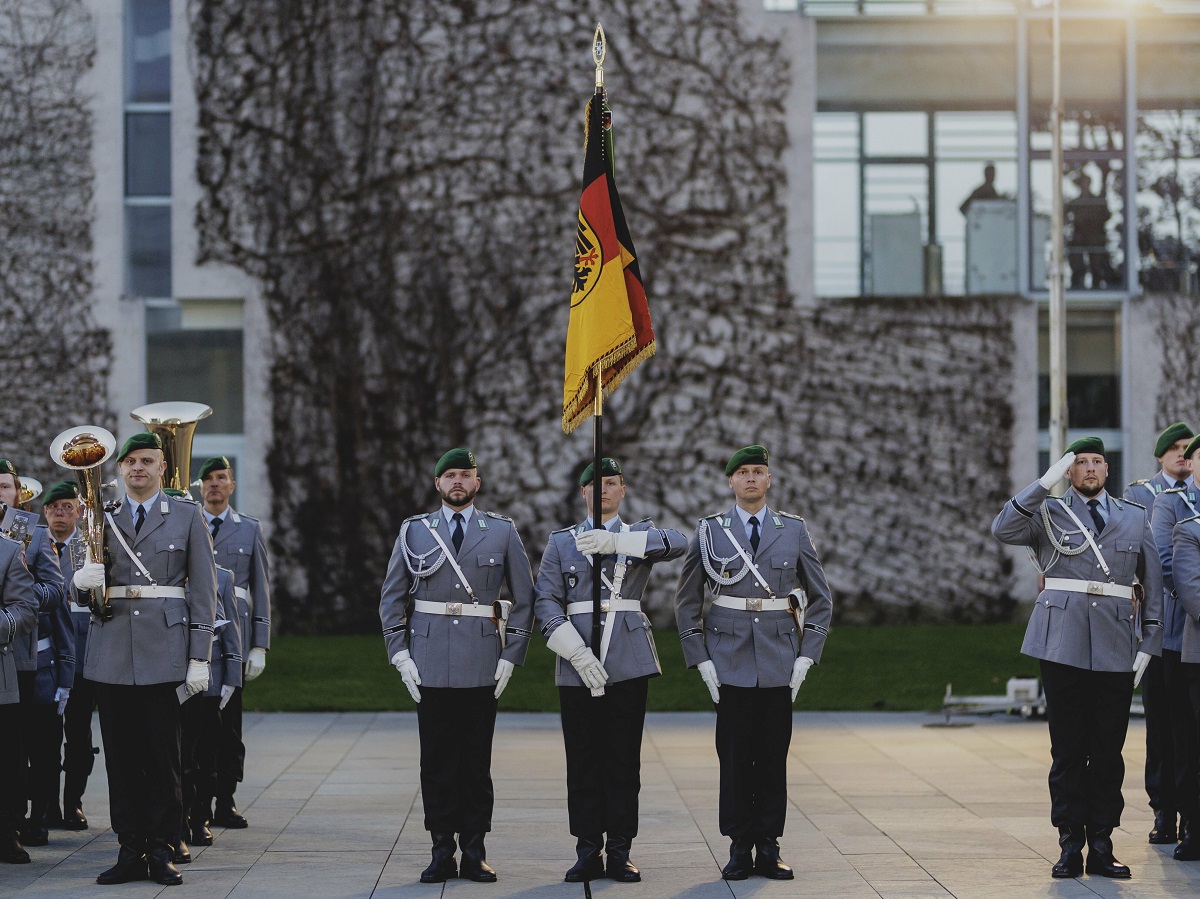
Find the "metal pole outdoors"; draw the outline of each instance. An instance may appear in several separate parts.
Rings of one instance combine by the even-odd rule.
[[[1064,454],[1067,443],[1068,417],[1066,382],[1066,309],[1063,278],[1063,232],[1064,228],[1062,131],[1063,109],[1061,78],[1061,31],[1060,0],[1053,0],[1052,39],[1052,95],[1050,117],[1052,143],[1051,156],[1052,199],[1051,222],[1052,243],[1051,248],[1049,297],[1049,382],[1050,418],[1049,422],[1050,462],[1056,461]],[[1061,481],[1052,492],[1061,495],[1063,486]]]
[[[603,419],[602,418],[603,393],[602,370],[597,365],[594,408],[594,432],[592,498],[592,528],[604,528],[602,513],[602,477],[601,472]],[[602,601],[601,580],[603,557],[595,554],[592,566],[592,609],[591,648],[598,659],[601,648],[601,609]]]

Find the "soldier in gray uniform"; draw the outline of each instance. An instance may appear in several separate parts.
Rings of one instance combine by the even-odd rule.
[[[204,517],[211,533],[216,561],[233,572],[240,619],[239,631],[243,649],[245,681],[253,681],[265,670],[271,630],[269,562],[262,526],[258,520],[238,513],[229,503],[236,484],[233,468],[225,456],[208,458],[201,466],[200,473]],[[220,715],[221,742],[219,747],[215,810],[206,816],[219,826],[236,829],[248,827],[248,822],[236,807],[234,796],[237,784],[243,779],[246,750],[242,736],[242,679],[238,680]]]
[[[380,613],[388,656],[417,705],[421,750],[421,783],[426,826],[433,840],[432,860],[421,876],[422,882],[441,882],[456,875],[478,882],[496,881],[496,873],[487,863],[483,836],[490,830],[494,794],[490,775],[491,749],[498,700],[516,666],[524,663],[533,619],[532,572],[515,524],[505,516],[476,509],[473,501],[481,485],[473,453],[459,447],[444,454],[436,465],[434,483],[443,504],[434,512],[411,517],[402,524],[381,591]],[[455,865],[456,833],[462,853],[461,870]],[[501,587],[507,587],[508,600],[501,600]]]
[[[684,555],[688,538],[677,530],[656,528],[648,519],[627,525],[618,514],[626,488],[620,465],[610,457],[601,460],[602,492],[602,528],[593,526],[593,464],[587,465],[578,482],[589,512],[587,520],[551,534],[535,582],[535,613],[549,646],[559,656],[556,672],[566,756],[570,832],[577,837],[577,862],[566,873],[565,882],[582,882],[606,876],[621,882],[640,881],[640,873],[630,860],[630,846],[638,831],[638,796],[640,789],[640,756],[649,678],[662,674],[649,620],[640,607],[653,564]],[[597,558],[601,560],[603,616],[600,658],[583,641],[592,631],[592,566]],[[607,851],[607,867],[601,851]]]
[[[1171,528],[1155,528],[1154,534],[1162,565],[1164,586],[1164,623],[1162,655],[1152,657],[1141,684],[1146,726],[1145,788],[1156,817],[1147,839],[1153,844],[1173,844],[1178,837],[1177,817],[1186,748],[1184,744],[1186,728],[1175,723],[1190,722],[1192,716],[1185,683],[1179,666],[1182,641],[1183,615],[1175,600],[1170,572]],[[1190,475],[1191,463],[1187,448],[1194,433],[1185,422],[1176,422],[1164,430],[1157,439],[1154,454],[1161,468],[1152,478],[1136,481],[1126,487],[1123,498],[1149,509],[1153,523],[1156,497],[1164,491],[1183,488]]]
[[[716,742],[720,765],[720,831],[731,840],[730,859],[721,874],[727,880],[743,880],[753,872],[772,879],[793,879],[793,870],[780,859],[778,840],[783,833],[787,808],[786,765],[792,730],[792,704],[810,666],[819,662],[831,621],[832,606],[830,590],[804,520],[768,507],[765,498],[771,482],[767,449],[756,444],[733,453],[724,470],[737,502],[730,510],[703,518],[689,547],[678,585],[675,614],[686,663],[699,670],[717,708]]]
[[[1039,660],[1045,694],[1053,760],[1049,777],[1052,823],[1059,829],[1061,857],[1052,870],[1053,877],[1076,877],[1084,872],[1082,849],[1088,843],[1087,873],[1110,877],[1130,877],[1129,868],[1115,861],[1111,833],[1120,824],[1124,763],[1121,754],[1127,730],[1132,692],[1152,656],[1160,651],[1162,635],[1162,575],[1145,508],[1112,496],[1104,490],[1108,471],[1101,439],[1090,437],[1073,442],[1064,456],[1039,479],[1010,500],[992,522],[993,536],[1007,544],[1027,547],[1046,584],[1036,600],[1021,651]],[[1072,486],[1061,499],[1050,496],[1050,491],[1067,474]],[[1136,577],[1145,591],[1139,608],[1133,585]]]
[[[127,495],[105,511],[106,561],[89,560],[72,577],[77,591],[99,591],[108,607],[97,606],[88,639],[84,674],[95,683],[109,787],[111,821],[121,847],[116,865],[97,876],[100,883],[120,883],[148,878],[166,886],[183,882],[171,859],[182,815],[180,772],[180,691],[189,696],[207,689],[216,603],[216,571],[208,532],[198,505],[167,496],[160,488],[166,464],[158,435],[143,432],[128,439],[116,457]]]
[[[20,696],[12,645],[37,627],[39,602],[34,589],[34,579],[24,563],[21,544],[0,536],[0,735],[0,772],[15,772],[19,770],[21,748],[15,737],[21,729]],[[25,799],[19,778],[9,776],[0,779],[0,862],[11,864],[30,863],[30,857],[19,841],[19,830],[24,811]]]
[[[1180,670],[1189,694],[1189,707],[1193,715],[1188,722],[1175,721],[1176,727],[1186,733],[1184,756],[1176,761],[1191,775],[1180,779],[1179,810],[1185,818],[1193,822],[1200,821],[1200,780],[1196,777],[1200,766],[1200,516],[1191,516],[1180,521],[1174,528],[1172,541],[1175,597],[1184,610]],[[1189,826],[1184,830],[1173,854],[1175,859],[1183,861],[1200,860],[1200,826]]]

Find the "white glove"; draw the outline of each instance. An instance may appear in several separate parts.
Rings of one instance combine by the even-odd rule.
[[[493,695],[498,699],[504,691],[515,668],[513,663],[501,658],[498,662],[494,679],[498,682]]]
[[[1066,452],[1057,462],[1053,464],[1039,480],[1039,482],[1044,488],[1049,489],[1053,488],[1058,482],[1062,480],[1073,463],[1076,454],[1072,452]]]
[[[209,687],[210,679],[209,662],[189,659],[185,680],[185,691],[189,697],[205,691]]]
[[[54,700],[57,705],[57,715],[62,718],[66,708],[71,690],[70,688],[60,687],[56,689]]]
[[[810,658],[801,656],[795,660],[790,681],[791,697],[793,703],[797,695],[798,691],[804,680],[809,669],[815,662]]]
[[[87,562],[74,573],[73,582],[77,589],[85,591],[99,590],[103,591],[105,584],[105,572],[103,563]]]
[[[601,689],[607,681],[608,675],[591,649],[587,647],[579,633],[574,627],[568,624],[562,624],[547,639],[547,646],[558,655],[570,662],[580,676],[586,686],[593,690]]]
[[[392,657],[391,662],[398,670],[402,678],[404,684],[413,700],[419,703],[421,699],[420,692],[418,688],[421,683],[421,679],[417,667],[407,650],[401,650]]]
[[[616,533],[603,529],[594,529],[575,536],[576,547],[579,552],[585,555],[623,555],[639,558],[645,558],[648,531],[624,531]]]
[[[266,650],[262,647],[255,647],[251,649],[246,661],[245,672],[246,681],[252,681],[262,674],[266,666]]]
[[[220,694],[220,700],[218,706],[219,710],[223,710],[230,700],[235,691],[235,687],[227,684],[221,687]]]
[[[711,660],[706,660],[699,663],[697,667],[714,703],[719,703],[720,699],[719,691],[720,683],[714,664]]]
[[[1132,668],[1134,675],[1134,688],[1138,686],[1152,657],[1147,653],[1139,651],[1136,655]]]

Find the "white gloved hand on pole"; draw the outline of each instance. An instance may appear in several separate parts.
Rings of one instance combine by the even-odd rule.
[[[1151,658],[1150,654],[1140,651],[1136,654],[1132,669],[1134,676],[1134,688],[1138,686],[1146,670]]]
[[[245,672],[246,681],[252,681],[262,674],[266,666],[266,650],[262,647],[255,647],[251,649],[246,661]]]
[[[421,679],[417,667],[407,650],[400,650],[391,659],[392,665],[396,667],[402,678],[404,684],[413,700],[418,703],[422,700],[418,688],[421,683]]]
[[[55,693],[54,700],[57,705],[57,715],[62,718],[70,696],[71,688],[58,687]]]
[[[226,684],[221,687],[220,694],[220,698],[218,706],[219,710],[223,710],[230,700],[236,689],[234,686]]]
[[[206,691],[210,682],[209,662],[189,659],[185,680],[185,691],[189,697]]]
[[[645,558],[648,531],[624,531],[616,533],[603,529],[593,529],[580,534],[575,535],[576,549],[584,555],[624,555],[637,558]]]
[[[1046,489],[1052,489],[1058,482],[1062,480],[1073,463],[1075,458],[1075,453],[1071,452],[1067,452],[1045,472],[1045,474],[1039,479],[1039,483]]]
[[[73,581],[76,588],[83,591],[104,590],[105,584],[105,570],[103,564],[88,561],[73,574]]]
[[[505,689],[516,666],[511,662],[502,658],[498,660],[494,678],[497,684],[494,694],[495,698],[499,699]]]
[[[710,660],[706,660],[699,663],[697,668],[707,688],[714,703],[719,703],[720,699],[719,688],[721,684],[715,668],[714,663]]]
[[[552,651],[572,664],[586,686],[593,690],[601,689],[607,681],[608,675],[591,649],[587,647],[579,633],[568,623],[564,623],[554,630],[546,642]]]
[[[791,697],[793,703],[800,687],[805,679],[808,671],[815,662],[810,658],[801,656],[795,660],[790,681]]]

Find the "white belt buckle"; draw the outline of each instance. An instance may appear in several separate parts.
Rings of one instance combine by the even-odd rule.
[[[451,615],[462,615],[462,603],[458,602],[446,604],[446,614]]]
[[[1104,589],[1105,585],[1094,581],[1088,581],[1086,592],[1091,595],[1104,595]]]
[[[138,586],[131,586],[127,588],[126,593],[128,598],[136,599],[141,597],[141,588]]]
[[[747,611],[757,612],[762,610],[762,598],[750,598],[752,599],[747,599],[746,604]]]

